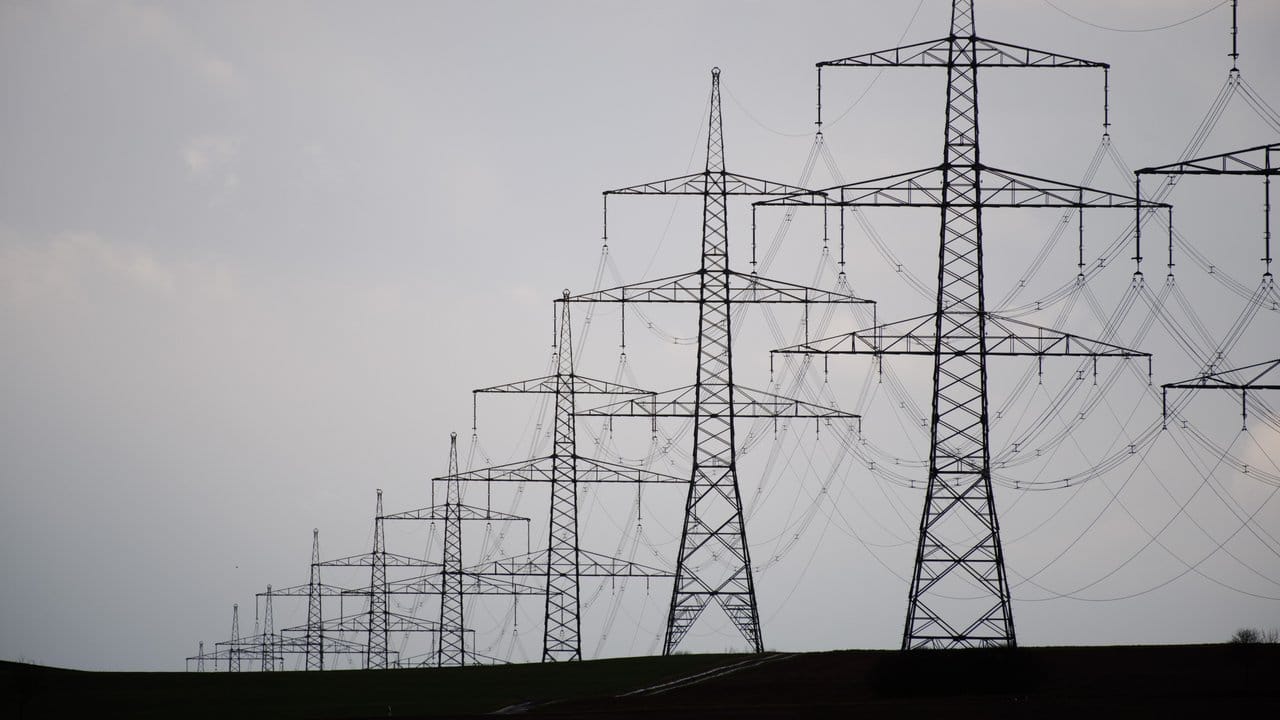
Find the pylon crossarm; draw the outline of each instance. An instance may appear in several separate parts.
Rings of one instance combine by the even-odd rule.
[[[1131,209],[1137,207],[1171,209],[1171,205],[1167,203],[1141,199],[1137,197],[1049,179],[1012,171],[980,165],[980,202],[983,207],[994,208],[1018,208],[1027,207],[1087,209],[1092,208],[1124,208]]]
[[[466,505],[451,506],[458,514],[458,519],[466,521],[519,521],[530,522],[529,518],[506,513],[490,509]],[[391,514],[383,516],[385,520],[445,521],[451,519],[447,514],[450,506],[444,505],[436,505],[429,507]]]
[[[954,38],[954,40],[973,40],[973,65],[980,67],[1026,68],[1035,67],[1088,68],[1109,68],[1108,64],[973,36],[969,38]],[[817,63],[817,67],[948,67],[953,62],[950,55],[953,39],[949,37]]]
[[[1067,208],[1084,209],[1107,208],[1171,208],[1168,203],[1146,200],[1132,196],[991,167],[978,165],[978,205],[985,208]],[[757,206],[901,207],[943,207],[944,167],[932,167],[826,188],[812,192],[756,202]]]
[[[381,553],[367,553],[316,563],[321,567],[370,567],[380,562],[389,567],[419,567],[423,568],[440,567],[439,563],[432,562],[421,559],[386,552]]]
[[[772,352],[788,354],[844,354],[933,356],[940,345],[942,353],[948,355],[978,354],[982,350],[977,332],[960,332],[936,337],[936,314],[928,314],[778,349]],[[1152,354],[984,312],[986,355],[999,356],[1141,357],[1150,358]],[[977,313],[948,312],[950,318],[972,317],[973,321],[949,323],[952,327],[977,328]]]
[[[632,577],[665,578],[674,576],[673,572],[645,565],[632,561],[585,550],[579,550],[580,575],[590,577]]]
[[[858,297],[851,294],[819,289],[779,280],[762,277],[754,274],[746,274],[730,270],[728,302],[733,303],[795,303],[834,304],[845,303],[874,304],[874,301]]]
[[[1006,318],[993,313],[985,313],[987,331],[987,353],[993,355],[1025,355],[1091,357],[1153,357],[1149,353],[1094,339],[1068,333],[1010,318]]]
[[[370,628],[368,613],[357,613],[338,618],[328,618],[322,621],[319,626],[320,630],[325,633],[344,632],[367,632]],[[405,614],[392,612],[388,614],[388,621],[387,628],[389,632],[439,632],[440,628],[437,622],[413,617]],[[305,633],[307,629],[306,625],[293,627],[281,632],[298,633]]]
[[[940,204],[942,169],[936,165],[928,168],[912,170],[856,182],[755,202],[755,206],[841,206],[848,207],[881,205],[934,207]]]
[[[735,384],[733,400],[733,415],[738,418],[824,418],[859,419],[860,415]],[[653,398],[631,399],[589,409],[577,414],[586,416],[631,417],[675,417],[684,418],[697,416],[697,386],[686,386],[656,393]]]
[[[501,482],[555,482],[555,460],[548,456],[540,458],[459,473],[457,475],[433,478],[437,480],[451,480]],[[688,477],[678,477],[640,468],[578,456],[576,460],[577,482],[601,482],[624,483],[636,482],[651,483],[688,483]]]
[[[728,274],[729,283],[727,299],[728,303],[810,303],[814,304],[875,303],[851,294],[819,289],[788,282],[730,270]],[[696,304],[701,302],[701,275],[698,271],[685,274],[673,276],[568,297],[569,302],[610,302],[681,303]]]
[[[649,395],[651,391],[578,375],[573,375],[569,379],[572,384],[568,391],[577,394],[634,395]],[[560,382],[556,375],[508,383],[474,390],[473,393],[545,393],[552,394],[565,391],[563,387],[557,387]]]
[[[691,272],[572,296],[568,298],[568,302],[610,302],[699,303],[701,278],[698,272]]]
[[[578,482],[650,483],[665,483],[688,484],[688,476],[680,477],[642,468],[629,466],[590,458],[576,457]]]
[[[1181,175],[1187,174],[1216,175],[1280,175],[1280,142],[1214,155],[1191,159],[1165,165],[1143,168],[1136,171],[1136,175],[1150,174]]]
[[[1241,367],[1212,372],[1186,380],[1163,384],[1163,389],[1219,389],[1242,390],[1280,390],[1280,358]]]
[[[807,189],[792,185],[723,171],[717,172],[702,172],[606,191],[604,195],[705,195],[712,187],[717,194],[736,195],[752,195],[759,196],[792,194],[807,191]],[[709,176],[713,174],[723,176],[723,181],[718,177],[713,181]]]
[[[582,577],[674,577],[672,572],[595,552],[579,549],[577,574]],[[544,549],[529,553],[487,562],[467,568],[466,573],[488,577],[499,576],[546,576],[549,550]]]
[[[542,587],[521,582],[509,577],[498,577],[494,578],[468,573],[462,573],[461,595],[542,595],[546,591]],[[433,574],[389,582],[387,586],[387,594],[441,594],[442,576],[438,574]],[[362,593],[354,592],[349,594],[357,595]]]
[[[278,652],[303,653],[307,651],[307,640],[304,635],[306,631],[306,625],[284,629],[276,647]],[[325,636],[323,640],[326,653],[335,652],[363,653],[367,649],[364,644],[334,636]],[[294,635],[282,635],[285,633],[291,633]]]
[[[548,550],[544,549],[506,558],[502,558],[467,567],[464,572],[474,575],[489,577],[544,577],[547,573],[547,562]]]
[[[334,585],[320,583],[315,585],[305,584],[283,588],[274,588],[269,592],[262,592],[256,594],[260,597],[306,597],[314,594],[325,597],[342,595],[353,589]]]

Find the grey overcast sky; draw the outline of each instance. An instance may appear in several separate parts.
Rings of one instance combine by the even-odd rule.
[[[936,164],[941,148],[944,74],[933,70],[833,70],[824,74],[825,143],[833,162],[803,173],[814,142],[815,62],[946,35],[947,0],[754,2],[6,2],[0,3],[0,605],[0,658],[88,669],[180,669],[197,644],[228,637],[231,603],[240,603],[242,633],[253,627],[253,592],[305,582],[313,526],[329,558],[368,550],[375,488],[384,488],[388,511],[428,505],[428,477],[445,469],[449,431],[458,431],[464,465],[516,460],[546,447],[546,406],[531,398],[482,398],[473,440],[471,389],[545,373],[550,355],[551,300],[560,294],[691,270],[697,265],[698,207],[646,197],[611,203],[609,262],[601,266],[600,191],[699,169],[711,67],[722,67],[728,166],[740,173],[820,186]],[[1047,361],[1043,386],[1026,358],[993,360],[994,453],[1009,464],[997,493],[1022,644],[1218,642],[1241,626],[1280,627],[1280,425],[1276,397],[1259,397],[1243,434],[1236,398],[1202,395],[1182,406],[1189,425],[1141,439],[1161,414],[1142,367],[1099,366],[1101,393],[1067,361]],[[927,451],[928,363],[835,358],[777,370],[783,391],[820,392],[864,413],[865,446],[834,429],[744,424],[742,481],[767,646],[777,649],[898,646]],[[1111,154],[1089,175],[1102,133],[1102,77],[1095,71],[990,71],[981,76],[984,160],[993,166],[1125,192],[1134,168],[1177,160],[1228,79],[1230,4],[1208,0],[978,0],[978,33],[994,39],[1110,62]],[[1020,317],[1097,337],[1104,316],[1122,317],[1118,340],[1155,352],[1155,384],[1193,376],[1243,313],[1262,273],[1262,185],[1257,180],[1186,178],[1172,194],[1177,229],[1206,259],[1175,254],[1176,289],[1165,291],[1165,235],[1155,222],[1144,255],[1149,292],[1127,306],[1130,247],[1113,250],[1083,291]],[[929,303],[903,278],[936,278],[937,213],[879,210],[846,231],[849,283],[888,320],[927,312]],[[686,307],[628,314],[627,365],[620,367],[618,310],[604,307],[575,319],[582,373],[660,388],[691,383],[693,318]],[[1276,141],[1280,106],[1280,2],[1241,0],[1240,67],[1245,81],[1201,145],[1201,155]],[[1076,277],[1076,227],[1057,238],[1038,273],[1025,273],[1063,216],[1040,210],[992,217],[987,234],[989,305],[1024,309]],[[657,487],[644,492],[638,521],[633,491],[584,490],[583,545],[655,564],[671,564],[684,496]],[[671,585],[594,583],[584,589],[584,652],[590,657],[655,653]],[[822,250],[821,214],[759,212],[761,272],[829,288],[836,278]],[[469,488],[468,500],[533,517],[532,530],[469,529],[468,562],[546,542],[545,489]],[[487,655],[536,659],[542,604],[474,601],[467,614]],[[750,309],[736,347],[741,382],[769,385],[768,350],[796,339],[800,313]],[[650,453],[648,425],[582,423],[581,452],[637,461]],[[1264,301],[1222,362],[1237,366],[1277,356],[1280,309]],[[687,473],[688,427],[664,425],[653,467]],[[1130,216],[1085,215],[1087,261],[1094,265]],[[402,554],[439,553],[439,530],[392,527],[387,541]],[[692,650],[741,647],[725,621],[708,615],[686,642]],[[751,213],[736,204],[730,227],[735,264],[747,270]],[[863,321],[843,311],[813,321],[812,332],[844,332]],[[305,608],[279,601],[276,628],[303,623]],[[1070,383],[1086,383],[1057,413],[1044,410]],[[1064,489],[1027,491],[1058,475],[1082,478]]]

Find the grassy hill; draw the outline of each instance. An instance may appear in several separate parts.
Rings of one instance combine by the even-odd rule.
[[[505,708],[545,718],[690,718],[881,717],[1099,716],[1241,714],[1245,717],[1275,717],[1280,707],[1280,645],[1210,645],[911,652],[863,651],[765,655],[691,655],[605,660],[568,664],[376,671],[245,673],[100,673],[0,663],[0,718],[318,718],[453,717],[486,714]]]

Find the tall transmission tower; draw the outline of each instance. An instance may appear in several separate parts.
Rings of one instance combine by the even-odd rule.
[[[365,669],[384,669],[390,666],[389,636],[391,615],[388,605],[387,567],[430,569],[438,570],[441,566],[437,563],[388,552],[386,548],[382,499],[382,491],[378,488],[374,524],[374,538],[371,552],[332,560],[313,562],[313,575],[315,587],[322,588],[316,568],[335,567],[370,567],[370,582],[367,589],[355,590],[340,589],[340,595],[362,595],[368,597],[368,609],[364,625],[367,636],[365,654]],[[322,638],[323,628],[321,624],[313,627],[318,643]],[[318,553],[317,546],[313,544],[313,555]],[[309,626],[313,619],[309,611]]]
[[[233,604],[233,611],[231,631],[231,646],[227,655],[229,672],[239,672],[241,668],[240,655],[238,644],[240,639],[238,611],[238,604]]]
[[[513,577],[542,576],[545,581],[545,606],[542,662],[581,660],[580,578],[584,576],[621,577],[671,577],[670,572],[583,550],[579,547],[577,489],[579,482],[684,483],[683,478],[580,456],[576,446],[576,397],[580,394],[652,396],[652,392],[578,375],[574,371],[569,291],[560,298],[555,375],[478,389],[475,393],[520,393],[553,394],[555,403],[552,453],[549,457],[449,475],[447,481],[473,480],[517,482],[547,482],[551,485],[548,548],[520,557],[503,559],[468,568],[468,574],[487,577],[500,576]]]
[[[476,660],[475,653],[467,649],[466,637],[467,633],[464,622],[464,585],[462,523],[468,521],[530,522],[527,518],[463,504],[463,483],[457,479],[458,470],[456,433],[451,433],[446,489],[446,502],[442,505],[433,504],[428,507],[385,515],[384,520],[442,521],[444,525],[444,539],[442,565],[438,574],[438,592],[441,598],[439,623],[440,635],[433,664],[440,667],[465,665]]]
[[[624,303],[686,303],[699,305],[699,327],[695,385],[663,393],[651,400],[631,400],[620,406],[600,409],[583,414],[689,417],[694,418],[692,465],[663,652],[671,655],[709,604],[718,603],[754,653],[764,648],[738,477],[735,419],[747,417],[815,417],[857,419],[856,415],[742,387],[734,382],[731,315],[736,303],[868,303],[850,294],[827,291],[733,271],[729,262],[728,196],[786,196],[805,189],[726,171],[719,68],[712,69],[705,166],[702,172],[604,192],[607,204],[609,195],[679,195],[703,198],[701,267],[694,272],[568,297],[571,302],[613,302]]]
[[[462,529],[461,516],[462,494],[461,483],[453,480],[446,483],[446,498],[444,518],[444,536],[442,572],[443,580],[439,620],[441,631],[438,641],[436,664],[440,667],[465,664],[466,646],[465,640],[464,603],[461,572],[462,562]],[[451,433],[447,473],[452,476],[458,473],[457,448],[457,433]]]
[[[324,639],[321,626],[323,616],[322,601],[322,587],[320,571],[319,528],[313,528],[313,539],[307,589],[308,606],[305,639],[305,669],[309,671],[320,671],[324,669]]]
[[[384,669],[388,667],[388,604],[386,590],[386,556],[383,513],[383,503],[382,490],[378,488],[377,493],[373,545],[370,559],[371,577],[369,592],[368,652],[366,663],[366,669]]]
[[[988,68],[1108,68],[1107,64],[985,39],[975,33],[974,0],[953,0],[949,35],[941,39],[818,63],[820,93],[823,67],[934,67],[947,69],[943,159],[939,166],[765,202],[757,205],[814,205],[848,207],[939,207],[941,213],[936,311],[932,314],[785,349],[780,352],[932,356],[933,370],[929,471],[901,648],[997,646],[1017,645],[991,480],[987,376],[987,358],[992,355],[1150,357],[1145,353],[1003,318],[987,311],[984,291],[983,210],[987,208],[1135,208],[1138,199],[993,168],[979,160],[978,70]],[[1147,207],[1169,207],[1163,203],[1143,203]]]
[[[367,590],[356,590],[323,583],[321,579],[321,569],[324,565],[320,558],[318,529],[314,529],[308,583],[282,588],[269,587],[265,593],[259,593],[258,597],[275,598],[283,597],[302,598],[307,599],[307,623],[303,626],[282,629],[273,639],[276,645],[277,661],[284,655],[302,655],[305,670],[324,670],[327,656],[334,653],[367,656],[367,643],[356,644],[339,637],[326,635],[333,623],[326,624],[323,614],[323,597],[346,597],[354,592],[362,595],[367,594]],[[362,556],[358,556],[351,564],[359,561]],[[345,559],[337,563],[346,563],[349,559]]]
[[[271,672],[276,670],[277,643],[273,626],[273,622],[272,586],[268,584],[266,590],[264,602],[262,631],[260,639],[261,647],[261,671],[266,672]]]

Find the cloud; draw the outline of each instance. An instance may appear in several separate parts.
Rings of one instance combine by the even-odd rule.
[[[181,157],[193,175],[204,175],[230,166],[238,156],[240,144],[239,138],[223,135],[199,135],[188,140],[181,150]]]
[[[106,242],[97,234],[90,232],[62,233],[46,242],[35,244],[7,242],[0,246],[0,301],[13,308],[33,303],[47,304],[52,301],[66,302],[74,298],[92,297],[105,278],[113,284],[146,291],[169,293],[176,287],[174,271],[141,249]]]
[[[162,49],[211,85],[226,89],[234,88],[239,82],[239,75],[231,62],[210,50],[200,38],[179,22],[165,5],[154,5],[131,2],[118,2],[105,5],[113,12],[115,21],[124,26],[127,36]]]

